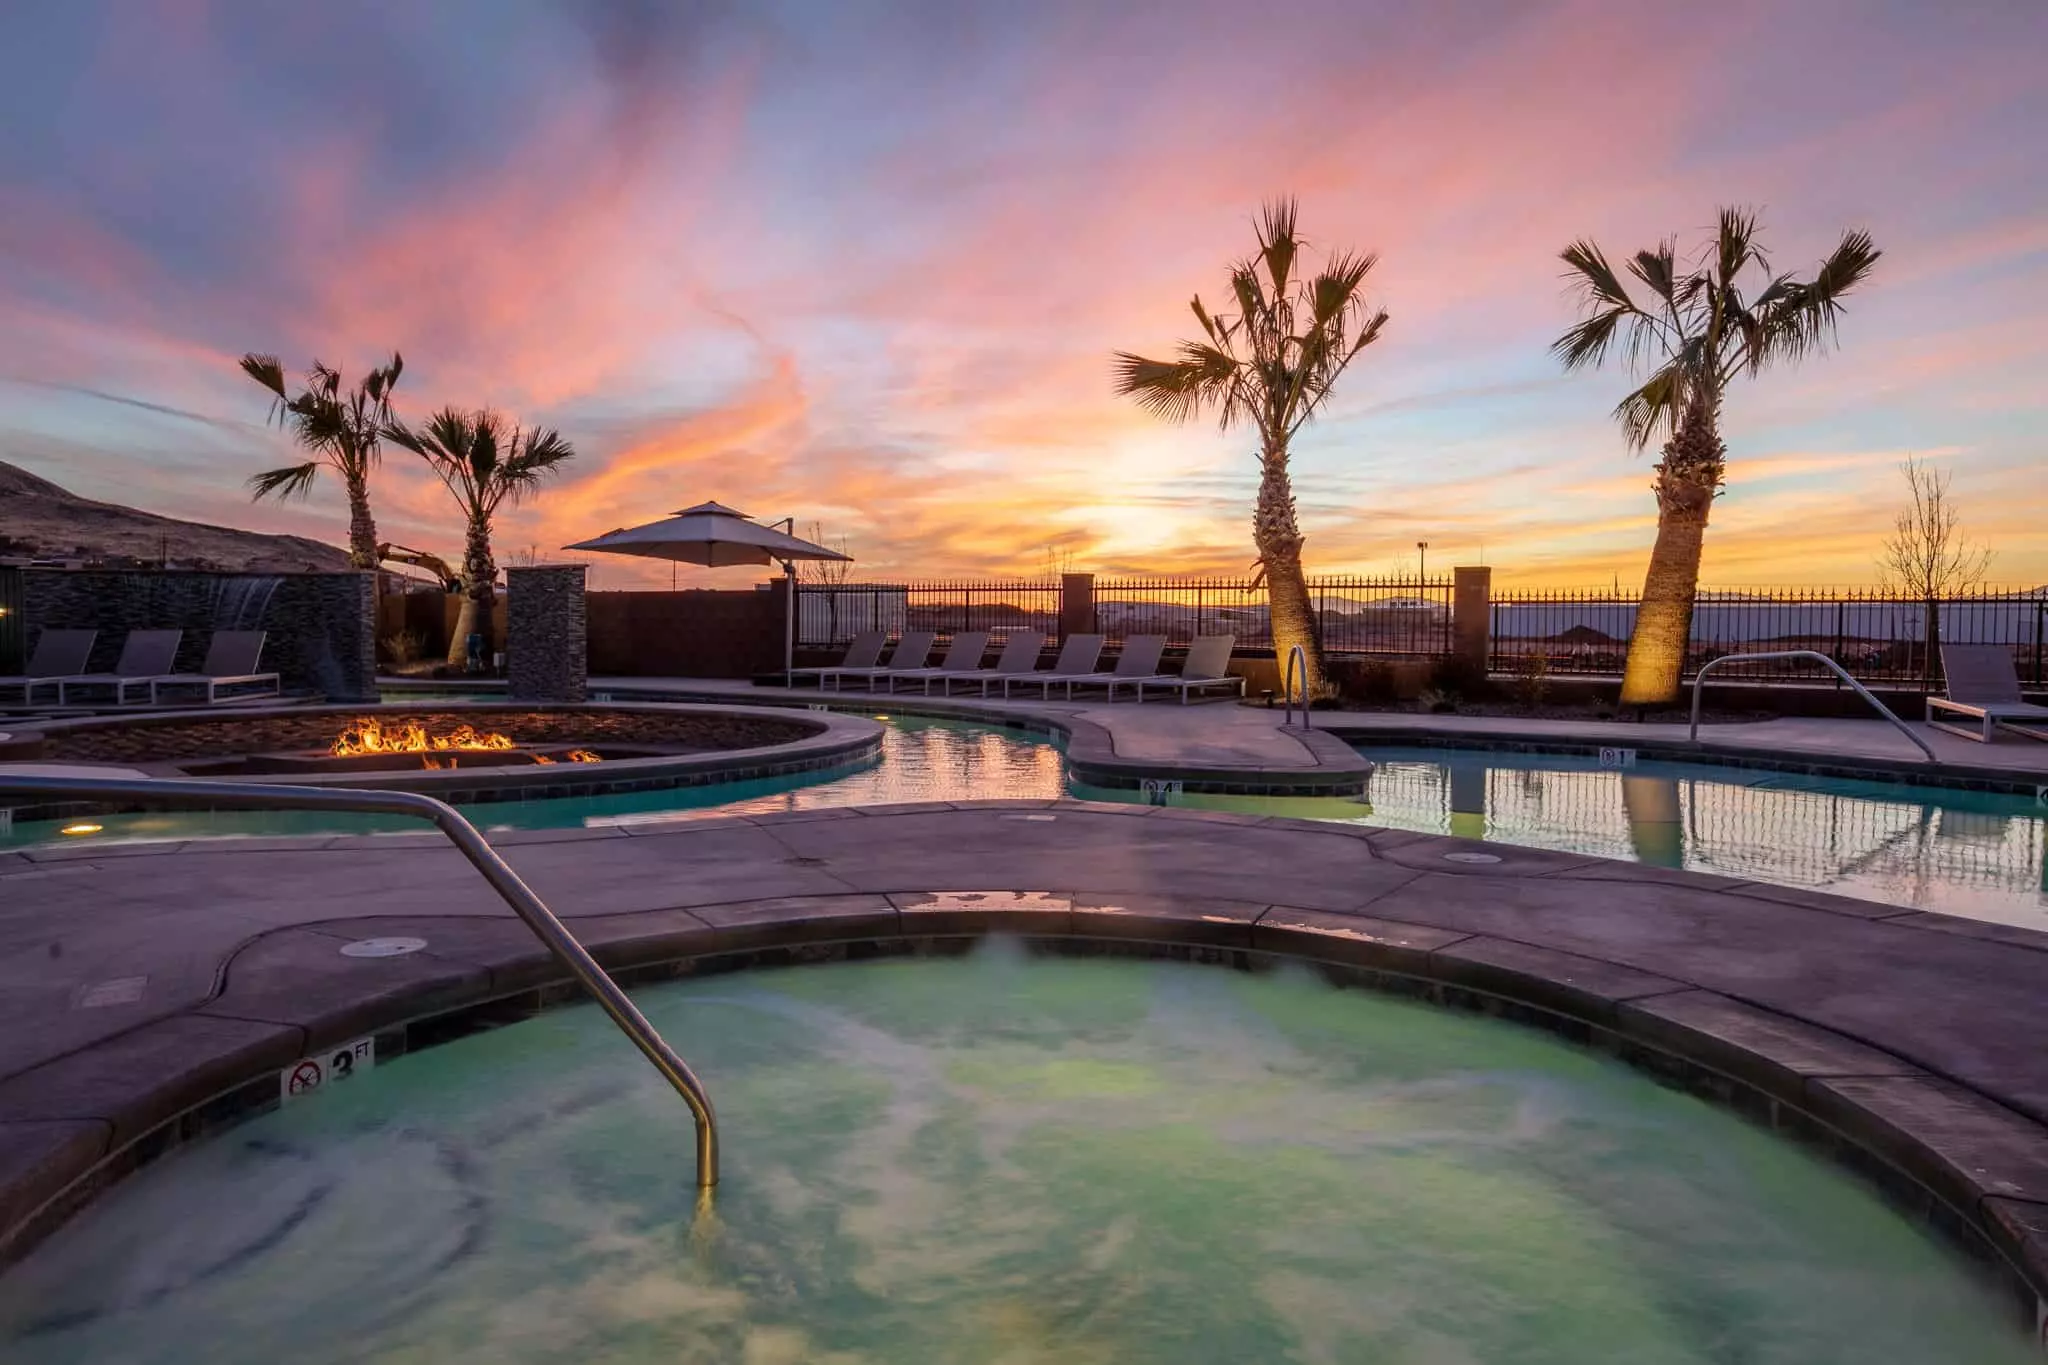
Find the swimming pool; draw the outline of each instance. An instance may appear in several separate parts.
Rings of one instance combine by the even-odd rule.
[[[1301,967],[1259,976],[1176,963],[1036,958],[995,943],[966,959],[905,959],[744,973],[637,991],[636,1000],[714,1084],[724,1125],[725,1174],[711,1218],[694,1214],[688,1116],[592,1006],[571,1007],[390,1062],[152,1166],[88,1209],[0,1281],[0,1354],[19,1365],[605,1361],[865,1365],[904,1361],[1116,1363],[1298,1361],[1846,1365],[1878,1361],[2016,1365],[2033,1357],[2007,1311],[1945,1249],[1843,1172],[1744,1120],[1547,1034],[1372,993],[1333,991]]]
[[[1602,770],[1594,757],[1375,746],[1367,750],[1378,766],[1364,798],[1278,798],[1189,794],[1172,798],[1179,805],[1304,818],[1354,821],[1593,854],[1792,886],[1831,890],[1903,906],[2048,930],[2048,863],[2043,863],[2048,807],[2022,797],[1696,764],[1645,761],[1629,771]],[[880,758],[852,768],[700,787],[605,796],[491,803],[470,811],[485,828],[555,828],[665,820],[707,811],[747,814],[838,805],[1000,798],[1142,800],[1136,791],[1090,787],[1068,777],[1055,741],[1029,732],[950,720],[890,715]],[[55,822],[26,822],[0,837],[0,848],[62,842],[356,832],[416,828],[415,822],[371,816],[222,810],[95,817],[96,832],[66,837]]]

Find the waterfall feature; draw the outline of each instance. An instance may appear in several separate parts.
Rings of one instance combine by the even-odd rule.
[[[282,581],[277,575],[246,575],[219,579],[213,602],[214,628],[220,630],[253,629],[259,627],[272,599]]]

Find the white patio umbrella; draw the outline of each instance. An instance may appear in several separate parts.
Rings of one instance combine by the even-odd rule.
[[[772,525],[765,525],[714,500],[681,510],[664,520],[622,529],[563,548],[622,554],[714,567],[761,565],[781,561],[786,579],[785,672],[792,666],[796,592],[795,564],[797,560],[850,562],[848,555],[802,539]],[[793,529],[794,518],[785,518],[783,524]]]

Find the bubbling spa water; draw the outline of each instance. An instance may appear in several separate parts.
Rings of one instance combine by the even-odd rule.
[[[1782,1140],[1612,1062],[1528,1029],[1320,984],[1303,971],[1257,976],[1183,964],[1030,958],[1000,946],[964,960],[903,959],[715,977],[640,993],[645,1010],[706,1078],[721,1109],[727,1163],[713,1213],[697,1214],[687,1112],[594,1008],[574,1008],[401,1059],[160,1162],[105,1198],[0,1280],[0,1356],[13,1364],[617,1363],[1127,1365],[1133,1362],[1385,1362],[1389,1365],[1870,1365],[1874,1362],[2016,1365],[2033,1357],[2003,1306],[1951,1254],[1853,1180]]]

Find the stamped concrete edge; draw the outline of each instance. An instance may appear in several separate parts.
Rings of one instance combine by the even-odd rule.
[[[784,699],[748,696],[750,704],[770,709],[820,708],[863,710],[881,706],[896,714],[953,719],[1056,734],[1062,738],[1070,768],[1078,779],[1096,786],[1136,789],[1147,779],[1181,781],[1186,792],[1263,795],[1355,795],[1363,792],[1374,765],[1338,736],[1318,729],[1292,733],[1312,761],[1307,765],[1290,767],[1188,763],[1165,759],[1135,759],[1118,755],[1108,728],[1064,710],[1012,704],[1000,710],[977,703],[977,699],[898,694],[872,696],[793,688]],[[684,687],[666,688],[650,685],[638,689],[628,686],[608,688],[608,695],[635,697],[666,695],[696,703],[711,703],[728,693]]]
[[[1822,1145],[1909,1204],[1918,1202],[1980,1255],[1989,1250],[2013,1287],[2048,1301],[2048,1195],[2012,1170],[2016,1152],[2038,1167],[2048,1130],[1980,1095],[1841,1034],[1630,967],[1526,943],[1349,913],[1047,890],[787,897],[678,912],[627,913],[591,950],[630,986],[721,968],[838,960],[867,951],[913,951],[1008,933],[1067,950],[1183,954],[1235,966],[1280,957],[1315,962],[1341,980],[1544,1027],[1704,1094],[1780,1130]],[[134,1035],[172,1023],[228,1023],[207,1003],[19,1074],[4,1088],[45,1102],[10,1105],[0,1134],[0,1266],[19,1258],[99,1193],[160,1153],[276,1106],[281,1051],[226,1034],[217,1047],[181,1048],[185,1072],[151,1072],[149,1085],[109,1084],[106,1069],[132,1079]],[[367,1032],[405,1052],[480,1027],[581,998],[536,942],[517,942],[520,926],[496,922],[515,942],[436,953],[462,976],[459,987],[424,998],[378,984],[376,961],[364,959],[360,999],[309,992],[302,1017],[232,1022],[283,1032],[309,1053]],[[240,953],[276,936],[322,929],[305,925],[256,937]],[[118,1105],[79,1099],[121,1093]]]
[[[791,717],[790,708],[733,703],[677,704],[615,703],[549,704],[543,709],[600,712],[689,713],[747,717],[803,724],[811,733],[781,743],[679,755],[611,759],[600,765],[482,766],[437,770],[292,774],[290,785],[359,789],[400,789],[461,803],[522,799],[543,788],[548,795],[577,795],[695,785],[760,775],[815,771],[856,762],[879,752],[884,731],[878,723],[857,716],[808,712]],[[32,739],[67,729],[109,728],[123,722],[142,726],[224,718],[221,712],[168,711],[122,717],[100,717],[47,725],[38,733],[16,732],[16,738]],[[333,705],[252,709],[234,712],[235,721],[270,716],[361,715],[367,710],[417,710],[398,703],[388,707]],[[483,716],[536,710],[536,703],[450,702],[445,710]],[[17,770],[10,775],[27,781],[34,772]],[[69,809],[67,802],[49,805],[52,811]],[[40,760],[19,760],[24,767]]]

